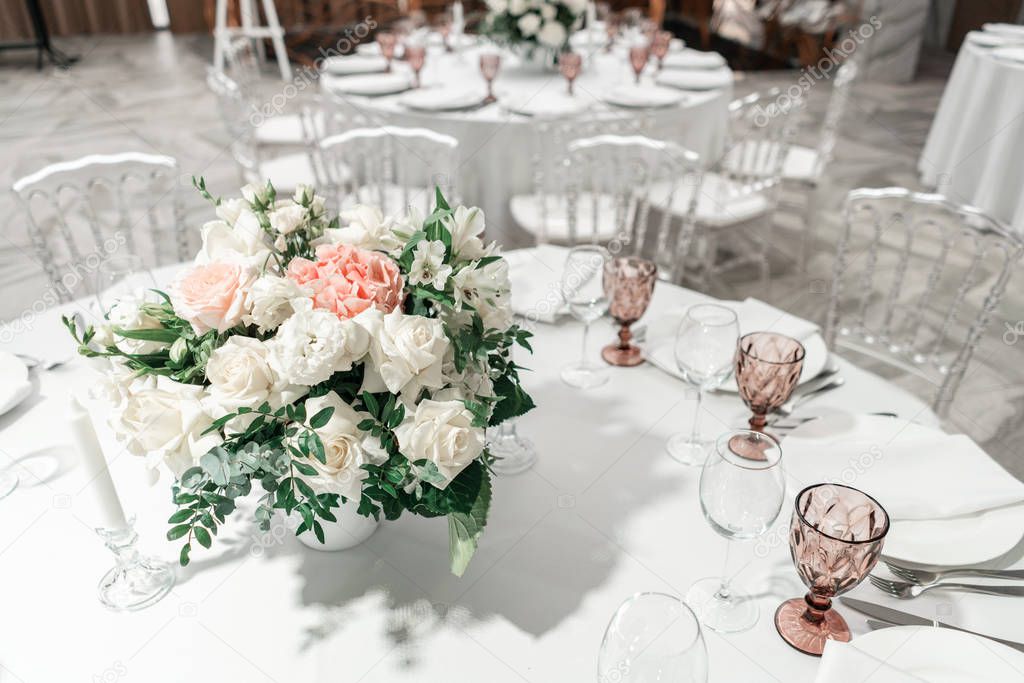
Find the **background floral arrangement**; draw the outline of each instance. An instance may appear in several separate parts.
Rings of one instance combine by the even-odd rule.
[[[357,505],[359,515],[396,519],[405,511],[428,517],[448,517],[452,572],[463,574],[487,520],[491,490],[485,428],[530,410],[534,403],[521,388],[511,346],[529,347],[529,333],[512,324],[507,266],[496,246],[483,244],[484,215],[477,208],[450,208],[438,190],[433,214],[386,218],[375,207],[359,206],[328,221],[322,197],[302,186],[291,199],[278,199],[274,187],[243,187],[241,199],[215,200],[200,179],[195,185],[215,206],[218,219],[203,225],[201,251],[168,291],[121,297],[106,314],[105,324],[81,330],[70,318],[64,321],[84,356],[109,359],[107,398],[115,405],[110,424],[131,452],[168,465],[176,477],[168,540],[184,539],[179,562],[187,565],[194,541],[207,548],[240,497],[259,491],[255,520],[266,531],[277,508],[302,519],[296,533],[311,533],[324,542],[323,521],[337,521],[332,511],[342,503]]]
[[[507,45],[523,45],[529,48],[541,47],[553,51],[560,51],[568,44],[569,36],[579,25],[586,6],[586,0],[487,0],[488,14],[484,24],[484,32],[496,42]]]

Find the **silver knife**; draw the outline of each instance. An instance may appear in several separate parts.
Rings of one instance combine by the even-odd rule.
[[[880,605],[846,597],[842,597],[838,599],[840,603],[857,611],[879,620],[888,625],[909,625],[932,626],[954,630],[989,639],[1020,651],[1024,652],[1024,643],[997,638],[941,622],[936,621]]]

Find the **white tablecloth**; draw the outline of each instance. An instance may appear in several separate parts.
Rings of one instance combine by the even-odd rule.
[[[261,535],[240,511],[207,552],[197,547],[171,595],[145,611],[123,615],[106,611],[96,599],[95,585],[112,560],[88,525],[94,503],[69,450],[61,405],[68,392],[95,383],[93,372],[77,361],[41,375],[38,395],[0,420],[3,456],[39,471],[45,453],[60,464],[41,484],[30,478],[0,505],[0,576],[4,577],[1,678],[29,683],[72,680],[345,682],[440,683],[594,681],[598,647],[610,614],[633,592],[651,590],[683,594],[694,580],[720,572],[726,543],[702,519],[696,492],[698,469],[682,467],[665,455],[663,444],[671,433],[689,428],[694,403],[681,383],[652,367],[613,368],[607,385],[589,392],[574,391],[558,379],[559,370],[578,354],[579,325],[537,326],[534,356],[517,358],[532,369],[525,382],[540,407],[520,421],[520,432],[534,440],[541,456],[531,472],[497,480],[490,520],[477,554],[463,579],[449,575],[446,522],[408,516],[383,525],[364,545],[339,553],[317,552],[300,545],[283,522]],[[776,635],[771,616],[781,600],[804,593],[782,540],[761,560],[748,545],[733,548],[729,572],[760,598],[761,619],[751,631],[727,636],[707,632],[711,683],[811,682],[819,660],[794,651]],[[173,562],[180,544],[163,540],[171,507],[166,478],[153,488],[125,483],[141,473],[141,461],[113,447],[107,453],[127,507],[136,513],[144,548]],[[922,402],[843,361],[845,386],[820,398],[814,406],[896,412],[905,419],[935,421]],[[977,629],[1024,641],[1014,601],[958,594],[952,616]],[[32,327],[4,347],[50,357],[66,354],[69,346],[54,309],[35,319]],[[703,428],[708,436],[745,421],[746,413],[736,395],[716,394],[706,399]],[[647,319],[704,298],[695,293],[659,283]],[[592,352],[613,334],[604,322],[594,329]],[[844,609],[854,632],[864,632],[864,619]],[[936,609],[926,596],[912,603],[917,610]],[[862,586],[872,601],[883,601],[874,588]],[[164,268],[156,278],[166,282],[172,271]],[[788,525],[788,505],[778,524]]]
[[[971,39],[976,33],[968,34],[959,52],[919,162],[923,182],[955,201],[975,205],[1019,230],[1024,230],[1024,129],[1024,64],[991,56],[994,48],[978,45]]]
[[[482,207],[488,218],[488,237],[510,246],[528,244],[523,233],[515,231],[507,201],[514,195],[533,191],[531,117],[509,113],[500,104],[511,99],[530,99],[532,104],[563,95],[567,83],[557,71],[542,71],[535,67],[516,68],[510,55],[505,56],[494,86],[499,103],[468,112],[426,112],[410,110],[401,103],[401,95],[374,97],[339,96],[332,99],[348,115],[360,115],[378,124],[423,127],[455,137],[460,142],[460,167],[456,183],[461,201]],[[688,92],[684,101],[677,106],[644,110],[614,107],[600,101],[601,91],[617,83],[632,83],[633,74],[623,51],[606,54],[601,51],[587,57],[575,87],[577,97],[587,104],[582,116],[595,117],[619,124],[622,134],[642,134],[677,142],[708,159],[715,159],[722,151],[728,122],[727,109],[732,96],[732,87],[702,92]],[[441,83],[457,87],[478,85],[482,99],[486,86],[479,70],[479,49],[471,49],[457,54],[429,53],[422,74],[423,87],[440,87]],[[334,77],[325,73],[321,78],[321,87],[330,93]],[[649,82],[653,67],[652,63],[644,80]],[[396,69],[408,69],[404,64],[396,64]]]

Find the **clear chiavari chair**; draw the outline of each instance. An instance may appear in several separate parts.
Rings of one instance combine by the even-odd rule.
[[[849,193],[844,204],[844,228],[840,235],[826,320],[826,341],[831,348],[844,347],[860,353],[868,363],[898,370],[925,381],[937,415],[945,417],[1014,269],[1024,254],[1024,239],[978,209],[954,203],[939,195],[916,193],[903,188],[858,189]]]
[[[188,260],[198,247],[190,236],[195,231],[186,231],[181,193],[182,178],[176,160],[167,156],[138,153],[123,153],[107,155],[91,155],[71,161],[56,163],[17,180],[12,187],[27,215],[30,238],[53,292],[61,303],[95,291],[98,266],[111,256],[125,252],[137,255],[147,267]]]
[[[328,185],[339,207],[347,208],[357,204],[368,204],[380,207],[385,216],[400,216],[411,208],[427,216],[434,208],[435,188],[439,188],[452,207],[458,202],[455,179],[458,167],[459,145],[455,138],[426,129],[383,126],[372,128],[355,128],[322,140],[319,147],[328,179]]]

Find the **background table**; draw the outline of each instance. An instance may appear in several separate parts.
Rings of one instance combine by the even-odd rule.
[[[963,43],[944,92],[919,163],[922,181],[954,201],[975,205],[1020,231],[1024,229],[1024,145],[1024,64],[993,57],[991,48],[975,44],[971,37],[979,32],[971,32]]]
[[[523,681],[595,681],[597,649],[610,615],[626,597],[641,590],[683,594],[694,580],[720,572],[726,544],[702,519],[697,498],[698,469],[680,466],[663,452],[668,435],[689,428],[694,398],[680,382],[650,366],[612,369],[609,383],[588,393],[572,390],[557,375],[578,352],[579,325],[536,326],[535,355],[518,359],[532,369],[525,382],[540,407],[521,421],[520,431],[534,440],[540,455],[535,468],[521,475],[496,479],[492,514],[479,551],[462,579],[449,575],[446,522],[409,516],[384,524],[364,545],[336,554],[306,549],[290,535],[295,525],[279,519],[269,534],[256,531],[241,508],[210,551],[196,550],[171,595],[150,609],[134,614],[109,613],[95,598],[95,585],[112,560],[88,525],[93,505],[68,445],[62,403],[70,391],[99,383],[81,360],[41,374],[38,395],[0,419],[3,455],[37,471],[56,461],[57,469],[41,483],[26,477],[21,488],[0,502],[0,576],[4,577],[1,678],[23,681],[119,680],[164,681],[202,680],[460,683]],[[811,683],[819,661],[790,649],[775,633],[771,615],[781,600],[804,593],[785,546],[790,503],[761,547],[737,545],[731,553],[730,574],[759,597],[761,619],[751,631],[725,636],[706,631],[712,683],[758,682]],[[141,484],[142,462],[114,447],[107,453],[127,507],[137,513],[143,547],[173,562],[179,546],[163,540],[171,508],[166,476],[154,489]],[[903,419],[934,423],[934,417],[920,401],[843,361],[841,371],[848,383],[806,407],[895,412]],[[995,597],[959,595],[944,620],[1024,641],[1016,603]],[[29,331],[3,347],[49,357],[66,355],[69,345],[57,317],[61,311],[90,309],[72,305],[37,316]],[[705,402],[703,429],[707,436],[744,422],[747,414],[736,395],[712,394]],[[648,320],[705,298],[700,294],[658,283]],[[924,597],[898,606],[930,615],[945,603]],[[599,323],[592,343],[612,339],[612,326]],[[865,630],[864,619],[843,609],[856,634]],[[884,603],[879,591],[864,585],[855,592]],[[169,280],[173,267],[156,272],[158,283]]]

